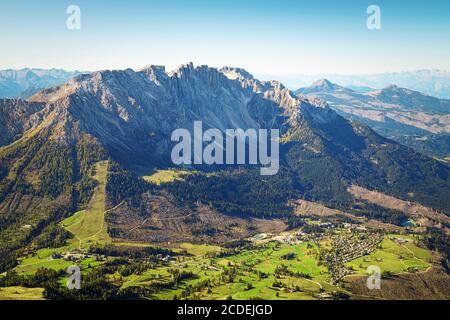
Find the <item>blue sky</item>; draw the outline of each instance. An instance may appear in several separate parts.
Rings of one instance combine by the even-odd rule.
[[[296,74],[339,73],[344,74],[371,73],[434,68],[450,70],[450,1],[396,0],[313,0],[304,1],[300,0],[160,0],[156,1],[56,0],[27,1],[23,0],[0,0],[0,69],[30,67],[57,68],[85,70],[140,68],[148,64],[163,64],[170,69],[189,61],[218,67],[226,65],[243,67],[254,73],[283,75]],[[75,31],[66,29],[66,8],[73,3],[81,8],[81,29]],[[374,4],[381,8],[381,30],[373,31],[366,29],[367,7]]]

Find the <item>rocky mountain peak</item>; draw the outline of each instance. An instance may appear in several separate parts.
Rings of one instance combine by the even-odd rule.
[[[232,80],[241,78],[242,79],[252,80],[254,79],[253,75],[244,69],[242,68],[228,67],[224,67],[220,69],[220,73],[221,72],[230,79],[232,79]]]
[[[326,79],[320,79],[312,84],[311,87],[314,87],[324,89],[329,89],[333,90],[339,87],[328,80]]]
[[[293,92],[286,88],[279,81],[259,81],[243,69],[226,67],[219,70],[205,65],[198,66],[188,63],[168,73],[163,66],[150,65],[138,71],[130,69],[122,70],[106,70],[80,75],[59,86],[41,91],[30,99],[28,103],[38,103],[42,111],[38,119],[49,119],[52,123],[53,135],[59,141],[72,141],[83,132],[95,138],[104,146],[120,157],[127,157],[131,152],[136,159],[144,160],[155,155],[166,155],[170,146],[170,136],[174,129],[183,128],[190,130],[194,122],[201,119],[205,127],[216,128],[221,130],[237,128],[280,128],[283,134],[290,128],[295,128],[307,118],[314,123],[325,123],[335,121],[336,116],[321,100],[296,97]],[[9,140],[39,122],[27,121],[21,130],[10,130]]]
[[[303,88],[300,88],[294,92],[298,95],[306,95],[318,93],[331,93],[338,92],[353,93],[353,90],[349,89],[333,83],[330,81],[326,79],[322,79],[315,81],[311,86]]]

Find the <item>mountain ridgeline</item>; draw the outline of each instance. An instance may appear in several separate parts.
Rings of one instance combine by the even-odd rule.
[[[309,85],[318,79],[328,79],[333,83],[337,83],[345,87],[354,89],[356,91],[366,92],[384,88],[394,84],[400,87],[409,89],[424,93],[431,96],[443,99],[450,99],[450,71],[431,69],[424,69],[422,70],[373,74],[355,74],[351,75],[327,74],[303,75],[302,74],[276,77],[282,81],[287,86],[294,88],[304,87]]]
[[[81,74],[77,71],[67,71],[60,69],[45,69],[25,68],[18,70],[9,69],[5,70],[0,70],[0,98],[27,98],[43,89],[50,88],[64,83],[71,78]]]
[[[296,90],[296,95],[324,99],[335,111],[347,118],[365,123],[382,135],[390,138],[400,143],[411,147],[427,155],[445,158],[450,154],[450,100],[437,98],[415,91],[393,85],[377,90],[372,89],[362,92],[335,84],[325,79],[314,82],[310,87]]]
[[[5,254],[2,269],[13,264],[16,252],[53,232],[60,221],[86,206],[91,198],[96,184],[91,175],[98,161],[109,160],[107,193],[107,205],[112,207],[124,202],[124,206],[108,218],[110,235],[125,238],[129,236],[121,227],[121,222],[132,216],[151,217],[163,203],[175,210],[194,211],[203,214],[205,205],[221,219],[228,216],[236,224],[252,217],[288,219],[292,215],[291,200],[304,199],[323,203],[330,207],[348,210],[360,215],[393,223],[399,223],[395,216],[379,215],[380,207],[358,203],[346,189],[355,184],[420,203],[450,214],[450,168],[379,135],[365,125],[344,119],[321,100],[311,97],[299,97],[276,81],[260,82],[244,70],[233,68],[216,69],[188,64],[168,73],[162,66],[150,66],[140,70],[104,71],[78,76],[57,87],[41,91],[27,100],[0,100],[0,235],[1,251]],[[172,131],[179,128],[192,129],[193,123],[199,119],[206,128],[231,129],[281,129],[280,173],[272,177],[262,177],[254,167],[248,166],[225,168],[196,168],[194,173],[172,183],[157,186],[145,182],[140,176],[151,174],[155,168],[173,168],[170,155],[173,144],[170,140]],[[198,221],[190,224],[216,231],[221,228],[213,220],[203,224]]]

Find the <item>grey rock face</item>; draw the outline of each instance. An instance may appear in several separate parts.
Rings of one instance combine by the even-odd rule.
[[[90,134],[114,154],[137,162],[141,159],[158,158],[162,161],[170,154],[171,136],[173,130],[181,128],[191,130],[195,121],[202,121],[204,128],[233,129],[266,129],[279,128],[282,134],[286,134],[305,120],[322,125],[328,121],[332,121],[338,116],[322,101],[318,99],[300,98],[277,81],[259,81],[242,69],[226,67],[220,70],[206,66],[194,67],[192,63],[184,65],[168,73],[163,66],[149,66],[137,71],[129,69],[121,71],[104,71],[80,75],[57,87],[44,90],[33,96],[27,101],[18,102],[22,111],[29,104],[28,117],[21,116],[18,111],[12,111],[11,102],[4,101],[3,117],[8,119],[23,118],[24,124],[8,130],[10,139],[26,130],[39,125],[39,119],[45,119],[54,126],[53,135],[59,140],[70,144],[70,139],[76,136],[74,129]]]

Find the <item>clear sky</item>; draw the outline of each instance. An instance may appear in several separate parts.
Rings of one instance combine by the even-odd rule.
[[[56,68],[86,70],[140,68],[149,64],[163,64],[170,69],[189,61],[218,67],[226,65],[242,67],[254,73],[269,74],[370,73],[434,68],[450,70],[450,0],[307,0],[147,0],[143,1],[83,0],[42,0],[38,1],[12,0],[0,0],[0,69],[29,67]],[[377,4],[381,10],[381,30],[370,30],[366,28],[367,6]],[[66,26],[67,15],[66,10],[73,3],[81,8],[81,30],[68,30]]]

